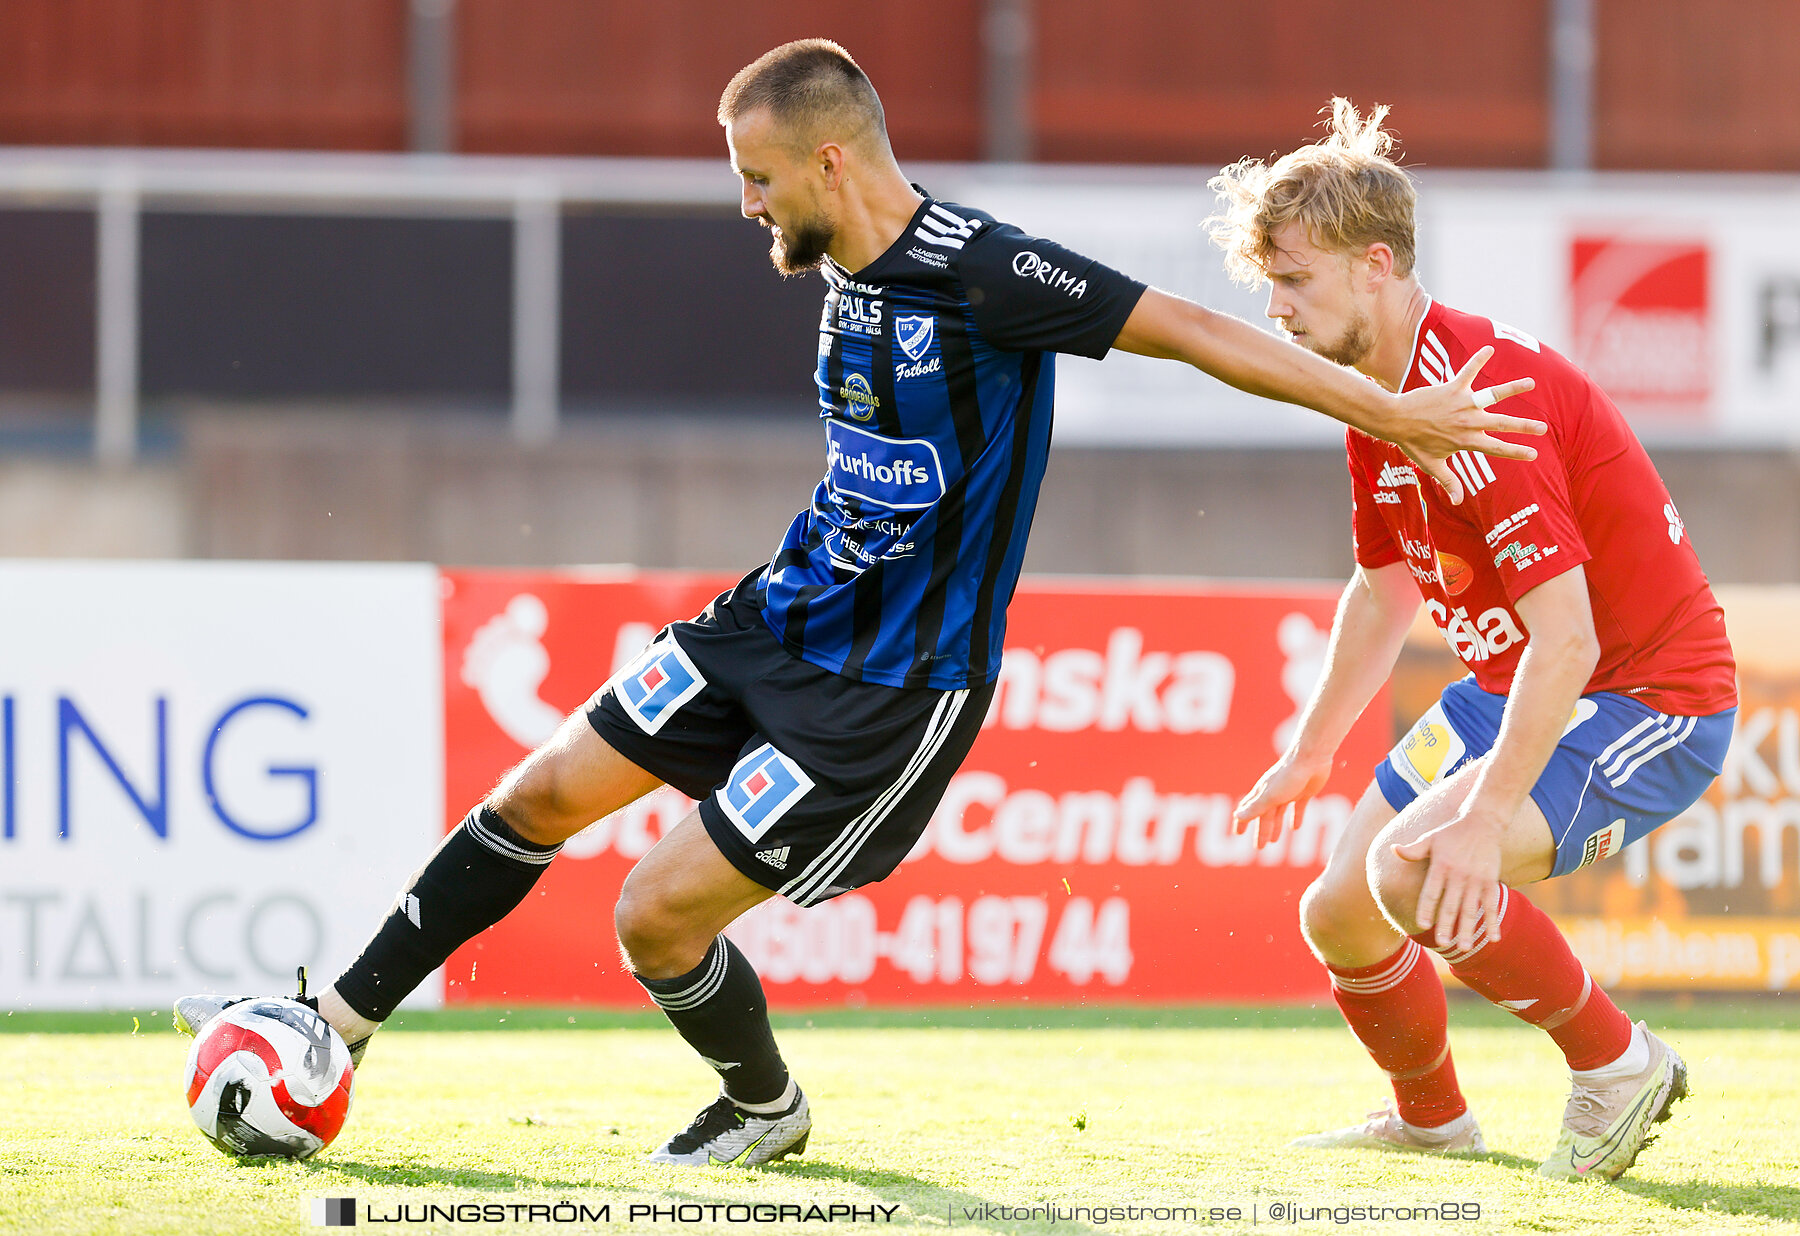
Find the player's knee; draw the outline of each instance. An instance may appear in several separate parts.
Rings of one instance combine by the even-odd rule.
[[[633,973],[650,978],[673,978],[685,973],[694,967],[704,955],[710,938],[695,949],[683,918],[652,891],[636,886],[628,879],[615,906],[614,923],[623,961]]]
[[[1396,928],[1409,935],[1418,932],[1415,914],[1424,874],[1424,864],[1401,859],[1392,852],[1393,838],[1385,832],[1370,852],[1366,867],[1370,890],[1383,914]]]
[[[1314,953],[1324,959],[1332,951],[1331,945],[1345,935],[1351,928],[1356,910],[1346,892],[1326,873],[1313,881],[1304,892],[1299,905],[1300,924],[1304,938]]]
[[[521,837],[536,844],[558,844],[591,821],[579,820],[578,803],[567,791],[554,758],[540,752],[511,773],[488,798],[488,805],[502,816]]]

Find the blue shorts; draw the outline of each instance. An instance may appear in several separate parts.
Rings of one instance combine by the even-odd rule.
[[[1581,698],[1560,742],[1530,794],[1550,824],[1557,852],[1552,875],[1562,875],[1615,853],[1681,813],[1701,796],[1721,771],[1734,727],[1735,707],[1703,718],[1660,714],[1631,696],[1597,691]],[[1481,690],[1470,676],[1451,684],[1375,769],[1376,781],[1389,804],[1400,811],[1433,784],[1493,749],[1507,697]]]

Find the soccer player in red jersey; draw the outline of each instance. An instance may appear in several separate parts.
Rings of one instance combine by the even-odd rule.
[[[1434,302],[1415,274],[1414,186],[1391,157],[1383,107],[1364,119],[1339,98],[1325,139],[1268,164],[1246,159],[1213,181],[1228,203],[1211,227],[1239,278],[1270,281],[1268,312],[1297,343],[1399,392],[1444,382],[1477,349],[1493,346],[1492,378],[1535,378],[1536,390],[1518,401],[1550,426],[1533,461],[1451,457],[1468,498],[1458,507],[1389,445],[1348,431],[1356,570],[1336,613],[1326,667],[1288,749],[1236,809],[1236,825],[1272,842],[1324,786],[1341,740],[1390,672],[1421,601],[1470,675],[1451,685],[1380,764],[1324,871],[1301,899],[1302,929],[1352,1030],[1392,1081],[1396,1105],[1349,1129],[1300,1138],[1299,1146],[1381,1145],[1440,1151],[1485,1149],[1450,1060],[1443,984],[1423,950],[1434,950],[1463,984],[1549,1034],[1568,1059],[1573,1089],[1544,1176],[1617,1178],[1686,1091],[1686,1065],[1668,1044],[1628,1018],[1593,981],[1553,923],[1519,889],[1610,856],[1686,809],[1720,772],[1735,718],[1735,666],[1722,615],[1664,483],[1612,401],[1577,367],[1521,330]]]

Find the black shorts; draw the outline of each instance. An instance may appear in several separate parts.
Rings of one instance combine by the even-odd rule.
[[[762,619],[758,571],[721,596],[694,620],[673,623],[592,698],[585,715],[602,738],[630,761],[700,802],[699,815],[719,850],[747,877],[805,907],[887,877],[913,847],[981,728],[995,684],[963,689],[899,688],[853,680],[801,660],[785,650]]]

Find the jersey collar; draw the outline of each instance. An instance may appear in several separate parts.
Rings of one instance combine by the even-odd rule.
[[[1433,325],[1438,313],[1439,306],[1429,293],[1425,293],[1427,302],[1416,328],[1407,367],[1400,390],[1402,392],[1431,384],[1424,377],[1420,369],[1420,351],[1428,325]]]

